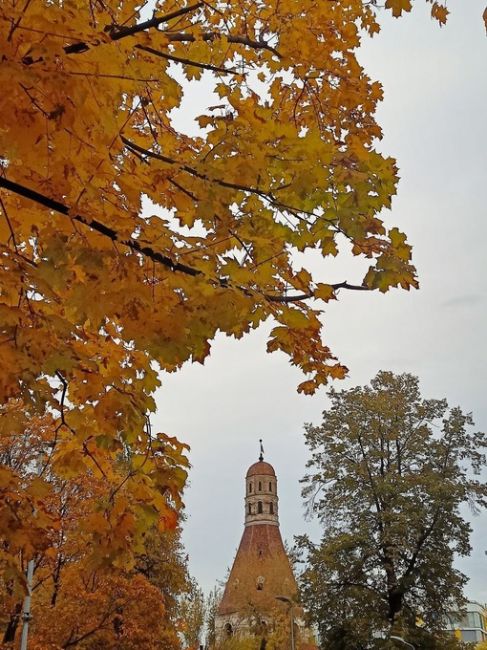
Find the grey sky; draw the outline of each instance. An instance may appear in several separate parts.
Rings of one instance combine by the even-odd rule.
[[[487,311],[487,202],[485,196],[487,180],[487,43],[482,18],[485,0],[465,0],[448,3],[451,12],[447,26],[441,29],[429,18],[427,6],[417,0],[413,14],[398,20],[385,17],[383,32],[363,46],[360,58],[370,76],[382,82],[386,96],[378,115],[385,134],[380,150],[397,158],[402,182],[386,222],[405,231],[413,247],[422,289],[414,292],[392,291],[385,295],[345,293],[325,310],[326,341],[350,370],[349,378],[337,387],[367,383],[380,368],[419,375],[424,396],[447,397],[449,403],[473,412],[478,429],[487,429],[486,315]],[[205,590],[209,590],[230,566],[242,532],[244,486],[243,477],[248,465],[258,457],[258,438],[263,436],[267,458],[276,468],[279,484],[281,529],[285,538],[308,531],[315,538],[320,531],[316,523],[304,521],[299,482],[307,456],[302,432],[303,422],[318,423],[327,402],[324,390],[312,397],[299,396],[295,390],[302,377],[281,354],[265,354],[267,325],[240,342],[220,337],[213,344],[211,357],[204,365],[187,365],[177,374],[163,378],[164,385],[157,395],[156,427],[191,444],[191,484],[186,494],[187,514],[184,541],[190,556],[190,569]],[[471,578],[466,595],[487,602],[487,515],[473,518],[473,554],[458,564]],[[344,260],[319,265],[318,259],[311,262],[326,281],[359,280],[363,264]],[[192,116],[211,98],[201,85],[190,85],[187,107],[176,118],[190,132]]]

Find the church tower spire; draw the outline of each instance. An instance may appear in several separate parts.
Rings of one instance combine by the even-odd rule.
[[[264,460],[264,451],[260,440],[260,451],[259,460],[250,466],[245,477],[245,512],[244,529],[238,550],[224,590],[215,621],[217,634],[221,640],[229,636],[254,634],[257,628],[264,639],[277,614],[285,615],[286,609],[284,602],[294,602],[297,595],[297,585],[284,547],[279,528],[278,509],[277,477],[272,465]]]

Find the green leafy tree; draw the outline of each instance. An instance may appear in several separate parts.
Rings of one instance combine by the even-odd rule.
[[[216,585],[211,591],[207,597],[205,606],[206,616],[206,646],[209,650],[214,647],[216,643],[216,617],[218,609],[222,596],[222,589]]]
[[[163,596],[167,615],[175,628],[180,617],[179,600],[190,592],[192,583],[188,570],[187,561],[187,555],[181,540],[181,529],[179,525],[175,530],[162,533],[155,528],[149,530],[145,539],[144,552],[136,556],[135,570],[146,578],[153,585],[159,589]]]
[[[475,510],[486,505],[487,486],[479,477],[485,459],[486,435],[471,431],[472,418],[458,407],[449,409],[445,400],[422,399],[417,378],[409,374],[395,375],[390,372],[379,372],[369,386],[329,392],[331,406],[324,412],[321,426],[306,425],[306,441],[312,453],[303,492],[311,510],[324,526],[321,542],[315,546],[305,536],[298,541],[306,555],[307,565],[302,576],[302,592],[327,648],[378,647],[378,635],[387,638],[392,631],[426,637],[430,632],[440,638],[444,617],[449,610],[462,607],[465,576],[453,566],[454,555],[468,555],[470,526],[461,513],[461,506],[468,502]],[[416,623],[419,618],[423,621],[423,630],[417,631]]]
[[[205,600],[203,592],[194,578],[190,580],[189,590],[181,599],[179,603],[179,613],[181,621],[181,629],[183,638],[185,643],[185,647],[192,648],[199,646],[205,622]]]

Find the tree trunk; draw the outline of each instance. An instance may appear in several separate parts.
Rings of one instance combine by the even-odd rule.
[[[19,624],[21,611],[22,611],[22,603],[17,603],[14,610],[11,614],[6,628],[4,634],[3,639],[3,643],[14,643],[15,639],[16,632]]]
[[[403,591],[398,589],[393,590],[388,592],[388,618],[392,626],[396,620],[401,612],[403,604]]]

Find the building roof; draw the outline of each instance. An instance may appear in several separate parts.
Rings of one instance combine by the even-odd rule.
[[[291,599],[295,599],[298,591],[297,585],[277,526],[265,524],[246,526],[225,588],[223,597],[218,610],[218,615],[228,615],[232,613],[238,613],[243,616],[255,610],[259,611],[263,614],[285,606],[275,597],[281,595]]]
[[[274,468],[268,463],[264,461],[258,461],[251,465],[247,471],[246,478],[253,476],[260,475],[267,475],[275,477],[276,476]]]

